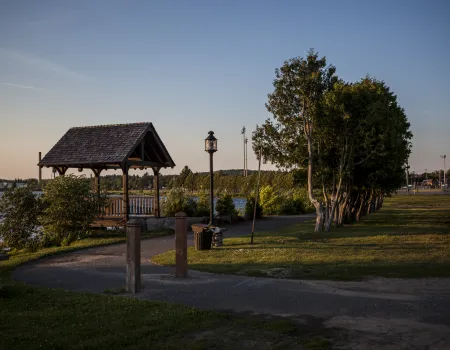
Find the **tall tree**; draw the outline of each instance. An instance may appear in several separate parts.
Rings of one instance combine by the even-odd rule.
[[[276,164],[281,167],[307,167],[308,196],[317,211],[315,231],[322,231],[324,220],[324,205],[316,196],[313,180],[314,169],[316,165],[318,125],[323,110],[322,106],[325,94],[332,88],[337,79],[334,66],[327,65],[325,57],[319,58],[318,53],[311,49],[306,58],[298,57],[286,61],[280,69],[276,69],[275,73],[276,77],[273,83],[274,91],[268,95],[267,110],[273,114],[274,120],[267,119],[264,125],[258,127],[252,138],[261,145],[264,159]]]
[[[176,185],[181,188],[186,187],[187,187],[185,183],[187,178],[191,173],[192,175],[192,170],[186,165],[185,165],[176,180]]]
[[[404,110],[398,105],[396,97],[382,81],[367,77],[356,83],[346,83],[337,79],[334,67],[326,65],[326,58],[319,59],[317,53],[310,51],[306,59],[297,58],[286,61],[281,68],[276,70],[276,78],[274,82],[274,92],[268,95],[267,109],[273,114],[273,120],[269,119],[253,134],[254,142],[262,146],[264,158],[280,167],[296,169],[295,178],[291,175],[293,181],[300,183],[303,175],[307,178],[308,196],[317,213],[315,231],[329,230],[333,221],[340,226],[344,221],[357,220],[363,215],[368,214],[381,207],[383,196],[391,193],[403,182],[404,166],[409,155],[411,134]]]

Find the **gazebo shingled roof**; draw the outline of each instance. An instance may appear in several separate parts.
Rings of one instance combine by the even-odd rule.
[[[50,151],[43,158],[39,163],[39,166],[53,167],[57,168],[61,167],[76,168],[120,169],[128,162],[130,167],[174,167],[175,164],[151,123],[134,123],[130,124],[102,125],[98,126],[76,127],[69,129]],[[141,157],[141,144],[143,140],[144,158]],[[129,157],[135,162],[129,161]]]
[[[96,177],[98,194],[100,191],[100,174],[102,170],[113,169],[121,169],[123,173],[123,185],[124,221],[129,219],[128,172],[130,168],[152,168],[155,175],[155,186],[156,190],[155,203],[155,215],[159,218],[159,172],[160,168],[174,167],[175,164],[152,124],[153,123],[139,123],[76,127],[70,128],[37,165],[41,167],[53,167],[60,175],[64,175],[68,168],[76,168],[80,169],[87,168],[92,169]]]

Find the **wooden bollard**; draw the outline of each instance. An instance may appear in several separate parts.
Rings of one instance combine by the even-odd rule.
[[[138,293],[141,287],[140,256],[141,224],[140,220],[136,219],[132,219],[127,222],[126,229],[126,236],[127,234],[126,243],[127,248],[126,255],[126,291],[130,293]]]
[[[175,240],[176,262],[176,266],[175,277],[188,277],[187,254],[187,216],[184,212],[180,212],[175,214],[176,221],[175,224]]]

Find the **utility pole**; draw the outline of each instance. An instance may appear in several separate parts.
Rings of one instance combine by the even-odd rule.
[[[244,125],[241,131],[242,136],[243,134],[243,138],[244,156],[244,162],[243,175],[245,178],[246,174],[246,134],[245,136],[246,129]]]
[[[447,188],[446,183],[446,164],[445,159],[446,161],[446,155],[442,155],[444,156],[440,155],[442,156],[440,157],[444,159],[444,170],[443,175],[444,187],[444,191],[448,190],[447,189],[446,186]]]
[[[407,192],[409,195],[409,180],[408,182],[409,176],[408,172],[409,170],[409,166],[407,163],[406,169],[406,173],[405,171],[406,177],[406,182]]]
[[[257,210],[259,193],[261,174],[261,166],[262,152],[262,148],[260,147],[259,157],[258,170],[258,178],[257,187],[255,195],[254,211],[253,216],[252,231],[251,236],[251,240],[250,244],[253,244],[254,235],[255,223],[256,216]]]
[[[38,186],[39,190],[42,190],[42,168],[39,164],[38,166],[39,170],[38,175]],[[38,164],[42,161],[41,152],[39,152],[38,155]]]
[[[245,138],[245,175],[247,178],[248,174],[248,138]]]

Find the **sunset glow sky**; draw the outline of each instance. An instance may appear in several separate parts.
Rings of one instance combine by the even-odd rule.
[[[152,121],[178,167],[163,173],[178,173],[185,164],[195,171],[208,171],[208,155],[204,152],[203,141],[211,129],[219,140],[219,150],[214,157],[216,169],[242,168],[242,139],[240,131],[244,124],[250,132],[269,116],[264,105],[271,90],[275,69],[293,56],[304,56],[311,47],[337,67],[337,75],[348,81],[356,81],[368,74],[385,81],[397,95],[412,125],[414,147],[410,161],[411,169],[420,172],[442,168],[441,153],[450,157],[450,72],[448,67],[450,51],[450,1],[256,1],[43,1],[2,0],[0,8],[0,178],[37,177],[37,151],[47,152],[71,126]],[[249,145],[249,169],[257,168],[255,157]],[[44,170],[44,177],[50,177],[50,170]]]

